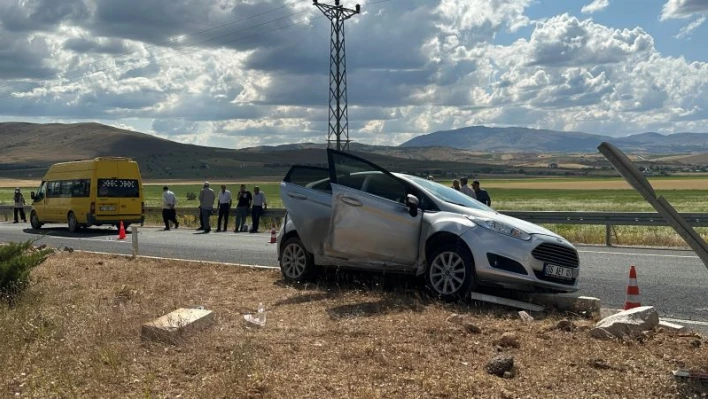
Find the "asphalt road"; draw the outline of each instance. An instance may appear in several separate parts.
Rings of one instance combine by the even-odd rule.
[[[637,270],[641,304],[655,306],[663,318],[697,322],[690,326],[708,332],[708,269],[691,250],[675,250],[578,246],[581,266],[581,294],[601,298],[603,307],[619,309],[624,305],[629,268],[633,263]],[[139,249],[140,255],[277,267],[275,244],[268,244],[270,233],[216,233],[214,229],[208,234],[185,228],[168,231],[147,227],[139,229]],[[29,224],[0,222],[0,242],[23,241],[32,238],[39,238],[39,242],[53,247],[68,246],[76,250],[130,254],[132,250],[130,233],[124,241],[118,240],[116,228],[91,228],[72,235],[64,226],[45,225],[40,231],[32,230]]]

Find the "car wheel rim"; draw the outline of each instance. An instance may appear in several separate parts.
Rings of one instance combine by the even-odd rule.
[[[31,223],[34,227],[35,226],[39,224],[37,216],[33,213],[31,216]]]
[[[444,295],[455,294],[462,286],[466,276],[465,265],[464,261],[460,255],[454,252],[443,252],[434,259],[429,270],[431,285],[436,291]]]
[[[71,230],[74,230],[76,226],[76,220],[74,216],[72,214],[69,218],[69,226]]]
[[[304,273],[307,263],[307,258],[305,252],[302,247],[296,244],[290,244],[283,250],[282,262],[286,276],[290,278],[298,278]]]

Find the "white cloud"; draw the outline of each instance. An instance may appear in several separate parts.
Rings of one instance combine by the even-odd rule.
[[[702,16],[681,29],[680,31],[675,37],[679,39],[689,36],[693,31],[699,27],[705,22],[707,18],[704,16]]]
[[[696,14],[708,13],[708,3],[704,0],[668,0],[662,9],[661,20],[673,19],[688,18]]]
[[[609,6],[609,0],[593,0],[591,3],[586,5],[582,7],[581,12],[586,14],[590,14],[601,11],[605,9]]]
[[[0,4],[0,106],[0,119],[49,120],[98,120],[118,126],[132,126],[183,142],[231,147],[314,141],[323,144],[327,134],[329,24],[309,2],[222,0],[73,0],[61,3],[44,0],[13,0]],[[532,0],[393,0],[382,3],[362,1],[362,13],[346,22],[350,138],[358,142],[395,145],[420,134],[478,124],[576,130],[613,135],[644,131],[708,131],[708,63],[663,56],[655,47],[654,38],[641,27],[614,28],[566,14],[551,15],[534,22],[525,14]],[[671,1],[664,8],[661,18],[681,18],[693,15],[696,20],[684,30],[689,35],[703,16],[696,0]],[[607,7],[601,0],[586,6]],[[495,44],[500,36],[506,36],[505,44]]]

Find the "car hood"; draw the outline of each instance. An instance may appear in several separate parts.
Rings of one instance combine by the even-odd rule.
[[[513,217],[505,215],[495,211],[489,211],[470,208],[453,204],[446,204],[447,211],[482,219],[490,219],[511,225],[524,231],[529,234],[541,234],[550,236],[556,238],[564,239],[557,234],[543,227],[536,224]]]

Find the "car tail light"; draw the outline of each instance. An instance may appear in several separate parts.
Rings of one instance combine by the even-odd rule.
[[[90,214],[95,214],[96,209],[95,202],[91,202],[90,207]]]
[[[145,212],[145,203],[143,202],[141,202],[141,214],[144,214]]]

